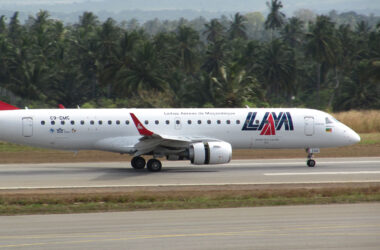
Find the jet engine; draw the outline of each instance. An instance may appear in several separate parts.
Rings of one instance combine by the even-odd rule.
[[[192,164],[198,165],[209,164],[221,164],[230,162],[232,155],[232,147],[230,143],[224,142],[201,142],[195,143],[190,145],[189,150],[189,158]]]

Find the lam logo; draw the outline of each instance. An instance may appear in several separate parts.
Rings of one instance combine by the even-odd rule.
[[[280,112],[278,115],[274,112],[266,112],[261,122],[256,118],[258,112],[249,112],[247,116],[246,120],[243,126],[242,130],[246,130],[261,131],[260,135],[276,135],[276,131],[280,131],[283,125],[286,131],[293,131],[294,129],[292,118],[289,112]]]

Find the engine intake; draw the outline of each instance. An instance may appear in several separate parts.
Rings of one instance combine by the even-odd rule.
[[[190,144],[189,151],[189,158],[192,164],[198,165],[209,164],[221,164],[230,162],[232,155],[232,147],[230,143],[224,142],[203,142],[198,143]]]

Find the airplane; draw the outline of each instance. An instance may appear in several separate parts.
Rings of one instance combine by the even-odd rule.
[[[131,162],[133,169],[143,169],[147,167],[148,171],[157,172],[161,170],[162,164],[158,158],[166,157],[167,160],[189,160],[194,165],[222,164],[230,162],[232,155],[232,149],[306,149],[307,155],[307,166],[313,167],[317,164],[313,156],[322,148],[337,147],[355,144],[360,141],[360,136],[351,129],[327,113],[315,109],[293,108],[198,108],[174,109],[79,109],[69,109],[60,107],[59,109],[20,109],[7,103],[0,101],[0,140],[19,144],[56,149],[67,150],[76,152],[80,150],[100,150],[133,155]],[[142,156],[153,156],[147,162]]]

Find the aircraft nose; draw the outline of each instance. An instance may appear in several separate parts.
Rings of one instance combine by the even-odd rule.
[[[353,144],[360,142],[361,138],[360,137],[355,131],[351,130],[350,132],[349,139]]]

